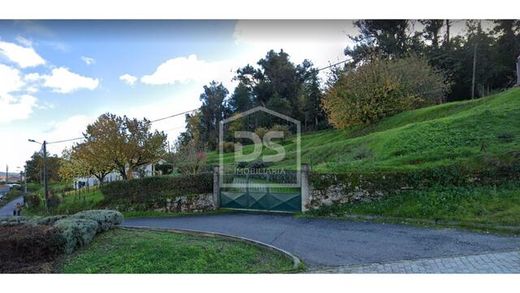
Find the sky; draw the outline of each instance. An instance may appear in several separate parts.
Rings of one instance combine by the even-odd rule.
[[[28,158],[41,147],[37,144],[28,142],[28,138],[38,141],[58,141],[81,136],[87,125],[106,112],[153,120],[200,107],[201,88],[213,80],[221,82],[232,92],[237,83],[232,79],[236,70],[248,64],[255,65],[270,49],[286,51],[295,64],[309,58],[318,68],[346,59],[343,51],[350,41],[347,35],[356,33],[352,20],[334,21],[157,21],[13,21],[1,20],[0,25],[0,170],[9,165],[9,171],[20,172]],[[184,115],[152,124],[155,129],[165,131],[172,142],[184,128]],[[71,146],[74,142],[48,144],[48,152],[59,155],[65,147]]]

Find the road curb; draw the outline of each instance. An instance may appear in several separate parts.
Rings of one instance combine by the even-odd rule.
[[[292,260],[293,266],[293,270],[298,271],[303,265],[302,261],[298,257],[291,253],[287,251],[269,244],[259,241],[239,236],[235,236],[216,232],[211,232],[196,230],[187,229],[159,228],[155,228],[143,226],[120,226],[119,228],[127,230],[145,230],[165,232],[169,232],[199,236],[214,237],[223,238],[231,240],[251,244],[260,247],[265,248],[278,253],[284,255]]]

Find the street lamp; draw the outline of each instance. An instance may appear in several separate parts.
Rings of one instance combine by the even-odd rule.
[[[43,168],[44,188],[44,193],[46,205],[48,208],[48,187],[47,168],[47,152],[46,147],[47,143],[44,139],[43,143],[41,143],[33,139],[28,139],[28,141],[42,145],[43,151]]]

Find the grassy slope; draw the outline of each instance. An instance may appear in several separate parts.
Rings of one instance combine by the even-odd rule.
[[[91,245],[66,258],[61,266],[61,271],[65,273],[247,273],[292,271],[292,261],[283,255],[248,244],[216,238],[192,236],[167,232],[124,230],[116,229],[104,233],[97,237]]]
[[[411,170],[449,165],[459,163],[478,165],[487,157],[506,159],[511,156],[511,151],[520,151],[520,89],[516,88],[499,94],[475,100],[449,103],[405,112],[388,118],[368,127],[339,130],[328,130],[302,135],[302,162],[311,164],[314,170],[320,172],[337,172],[363,170]],[[296,157],[296,148],[294,142],[288,142],[286,146],[288,161]],[[214,152],[208,155],[208,164],[218,164],[218,154]],[[232,162],[233,153],[225,155],[224,162]],[[480,151],[483,144],[486,152]],[[283,161],[278,166],[284,166]]]

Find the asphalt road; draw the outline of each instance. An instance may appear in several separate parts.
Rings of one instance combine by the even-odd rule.
[[[15,208],[17,203],[19,202],[23,204],[23,196],[20,196],[11,201],[4,206],[0,208],[0,217],[5,216],[11,216],[13,215],[13,211]]]
[[[192,216],[169,218],[138,218],[125,220],[123,225],[162,228],[173,228],[215,232],[244,237],[264,242],[286,250],[300,257],[309,267],[313,268],[389,262],[397,261],[479,254],[488,252],[509,251],[520,248],[520,237],[504,237],[486,234],[474,233],[452,229],[438,229],[422,228],[404,225],[355,222],[338,220],[295,218],[289,215],[236,213],[231,214]]]

